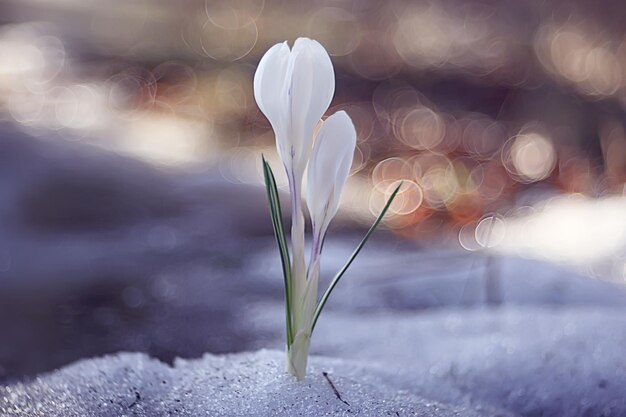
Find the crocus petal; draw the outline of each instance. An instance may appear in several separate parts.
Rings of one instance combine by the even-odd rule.
[[[289,58],[286,81],[283,87],[283,100],[289,103],[289,122],[290,140],[293,147],[294,164],[303,172],[312,148],[313,134],[316,125],[328,108],[334,94],[335,84],[334,72],[330,58],[325,49],[317,42],[307,38],[298,38],[295,43]]]
[[[317,135],[308,167],[308,178],[307,201],[314,228],[314,233],[322,238],[331,220],[335,215],[337,211],[341,194],[350,170],[356,144],[356,132],[350,117],[343,111],[339,111],[328,118],[324,121]]]
[[[254,78],[254,95],[257,103],[260,109],[270,122],[275,133],[279,152],[282,159],[285,146],[284,142],[288,139],[284,119],[285,110],[287,106],[283,101],[280,94],[287,79],[287,70],[290,54],[290,50],[286,41],[275,45],[268,50],[262,58],[257,68]]]

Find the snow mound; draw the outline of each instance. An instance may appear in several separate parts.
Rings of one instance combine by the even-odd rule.
[[[77,362],[58,371],[38,377],[33,381],[0,388],[0,411],[2,416],[60,417],[165,416],[354,416],[480,416],[476,411],[456,406],[450,406],[427,400],[387,386],[381,378],[371,375],[365,368],[349,361],[312,356],[309,376],[300,383],[282,371],[283,353],[276,351],[261,350],[257,352],[219,356],[207,355],[198,360],[177,360],[172,367],[141,354],[128,353]]]

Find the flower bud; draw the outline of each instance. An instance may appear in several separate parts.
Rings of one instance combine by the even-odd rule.
[[[350,117],[343,111],[339,111],[326,119],[323,123],[317,134],[308,168],[307,202],[313,226],[314,239],[322,240],[329,224],[337,211],[341,194],[351,167],[356,144],[356,132]]]
[[[275,45],[264,55],[259,64],[254,79],[254,93],[258,106],[270,122],[275,133],[278,152],[288,172],[296,174],[296,178],[302,175],[311,151],[314,128],[329,106],[334,93],[335,83],[333,67],[328,53],[318,42],[307,38],[298,38],[290,51],[286,42]]]

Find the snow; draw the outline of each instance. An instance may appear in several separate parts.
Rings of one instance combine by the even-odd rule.
[[[481,409],[506,410],[514,415],[613,416],[626,416],[626,399],[623,395],[623,388],[626,384],[626,363],[622,360],[626,341],[626,309],[620,307],[511,305],[513,306],[438,309],[422,312],[362,312],[327,311],[322,314],[314,335],[311,349],[314,354],[351,360],[368,366],[371,374],[383,375],[388,384],[416,395],[446,403]],[[276,339],[280,338],[279,320],[275,319],[280,312],[266,305],[257,307],[255,325],[276,331]]]
[[[341,316],[322,317],[313,344],[314,351],[369,363],[377,363],[381,368],[399,370],[394,381],[400,389],[448,403],[489,405],[526,416],[545,415],[580,416],[626,416],[626,399],[623,394],[626,383],[626,364],[623,359],[626,342],[626,310],[618,308],[512,306],[493,309],[483,308],[467,310],[437,311],[421,314],[397,314],[362,316],[360,320]]]
[[[219,356],[207,355],[198,360],[178,360],[170,367],[143,354],[126,353],[90,360],[84,360],[56,372],[39,377],[33,382],[0,388],[0,408],[5,416],[59,417],[112,416],[272,416],[435,416],[480,416],[477,412],[466,408],[444,405],[387,387],[382,379],[369,375],[366,369],[346,361],[314,357],[311,361],[310,373],[303,382],[298,382],[282,371],[283,352],[263,350],[254,353],[236,354]],[[331,382],[339,395],[335,394]]]
[[[626,310],[619,308],[508,306],[509,307],[438,310],[425,313],[396,312],[354,315],[350,313],[332,312],[322,317],[313,340],[311,364],[307,378],[300,384],[283,372],[283,352],[276,350],[263,350],[239,354],[207,355],[200,359],[190,360],[177,359],[172,367],[142,354],[125,353],[101,358],[84,360],[33,380],[0,388],[0,408],[5,416],[158,416],[162,415],[199,416],[260,416],[273,415],[288,416],[359,415],[368,416],[401,415],[441,416],[505,416],[509,415],[626,416],[626,398],[622,395],[626,381],[626,364],[623,360],[623,347],[626,343]],[[259,322],[278,316],[271,308],[265,308],[266,316],[258,315]],[[327,373],[342,398],[337,398],[323,372]]]

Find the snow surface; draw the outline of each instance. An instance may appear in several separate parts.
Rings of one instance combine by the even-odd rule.
[[[322,317],[314,342],[315,351],[340,357],[349,356],[364,362],[377,363],[384,369],[399,369],[393,381],[398,387],[419,395],[450,403],[490,405],[527,416],[626,416],[626,363],[623,356],[626,343],[626,310],[610,308],[524,307],[429,312],[425,314],[400,314],[363,316],[360,321],[350,317]]]
[[[480,416],[474,411],[466,408],[444,405],[387,387],[384,380],[373,376],[360,366],[346,361],[313,357],[310,372],[304,381],[298,382],[282,371],[283,352],[262,350],[255,353],[236,354],[219,356],[207,355],[198,360],[177,360],[172,367],[141,354],[126,353],[96,359],[80,361],[57,372],[38,377],[34,382],[0,388],[0,410],[3,416],[61,417],[114,416],[247,416],[251,417],[280,416],[431,416],[436,417],[459,416]],[[328,377],[339,394],[339,398],[322,372],[326,372]]]
[[[312,351],[317,354],[348,359],[367,365],[372,373],[383,372],[388,385],[437,401],[482,409],[507,410],[515,415],[536,416],[626,416],[626,363],[623,356],[626,343],[626,309],[613,307],[581,306],[555,307],[522,305],[493,308],[441,309],[418,313],[412,312],[363,313],[323,312],[313,337]],[[279,320],[273,318],[280,312],[259,305],[255,325],[278,329]]]
[[[13,384],[0,389],[0,415],[5,416],[222,416],[298,416],[351,415],[374,416],[398,415],[439,416],[626,416],[626,363],[623,358],[626,335],[626,310],[621,308],[511,306],[511,307],[441,310],[424,313],[395,312],[359,315],[331,312],[322,318],[314,336],[309,374],[304,382],[298,383],[283,372],[283,352],[276,350],[262,350],[252,353],[207,355],[197,360],[177,359],[172,367],[142,354],[123,354],[82,361],[24,383]],[[272,327],[278,312],[259,306],[258,325]],[[322,372],[326,372],[342,397],[337,397]]]

